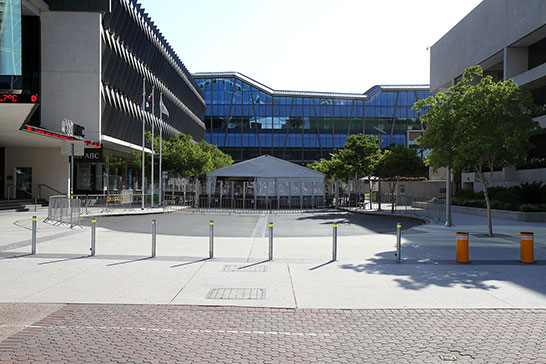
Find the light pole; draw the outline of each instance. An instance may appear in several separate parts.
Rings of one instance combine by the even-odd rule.
[[[446,169],[446,219],[445,226],[448,227],[452,227],[451,205],[451,193],[452,195],[451,188],[451,171],[449,167],[449,165]]]
[[[378,177],[378,211],[381,211],[381,179],[382,178]],[[379,150],[381,150],[381,140],[382,142],[381,134],[387,134],[387,132],[377,127],[374,127],[374,129],[378,131],[380,133],[379,135],[378,142]]]

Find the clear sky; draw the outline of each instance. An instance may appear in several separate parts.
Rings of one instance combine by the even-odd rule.
[[[363,93],[375,84],[429,84],[429,52],[426,48],[432,45],[481,2],[481,0],[139,0],[143,6],[190,71],[205,72],[238,71],[276,90],[351,92]]]

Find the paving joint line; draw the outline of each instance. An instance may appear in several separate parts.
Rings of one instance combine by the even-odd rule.
[[[290,265],[288,263],[286,264],[290,280],[291,286],[292,291],[294,300],[295,308],[299,308],[298,307],[297,299],[294,287],[293,280],[290,269]]]
[[[170,305],[180,294],[187,286],[190,283],[200,270],[206,263],[206,261],[203,261],[203,262],[199,267],[188,280],[184,285],[169,302]]]
[[[99,326],[77,325],[27,325],[26,328],[41,329],[73,329],[96,330],[109,330],[132,331],[168,332],[179,333],[179,332],[186,333],[208,333],[231,334],[271,335],[292,336],[322,337],[333,337],[337,335],[321,332],[300,332],[278,331],[252,330],[234,330],[212,329],[190,329],[168,328],[132,327],[110,326]]]

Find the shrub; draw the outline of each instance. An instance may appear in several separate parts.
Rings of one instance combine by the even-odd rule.
[[[483,193],[481,192],[475,192],[472,190],[462,190],[456,194],[455,198],[459,198],[463,200],[468,199],[478,199],[483,198]]]
[[[516,188],[510,187],[512,188],[496,187],[490,187],[488,191],[489,193],[490,200],[495,200],[517,205],[521,203],[520,197],[516,191]]]
[[[543,185],[541,181],[536,181],[531,183],[523,183],[519,186],[514,188],[514,190],[517,194],[521,202],[529,204],[535,204],[546,203],[545,199],[546,195],[546,185]]]
[[[509,210],[511,206],[511,205],[502,201],[498,200],[492,200],[490,201],[491,207],[492,209],[507,210]]]
[[[539,210],[539,209],[538,205],[528,204],[524,204],[519,207],[519,211],[524,212],[538,212]]]
[[[478,199],[459,199],[457,205],[463,206],[474,207],[485,207],[486,205],[484,200]]]

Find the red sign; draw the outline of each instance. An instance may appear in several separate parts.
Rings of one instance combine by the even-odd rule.
[[[69,141],[73,141],[82,140],[73,137],[50,131],[30,126],[24,126],[23,130],[52,137],[61,139]],[[99,143],[96,143],[91,141],[83,141],[84,145],[101,148],[103,146]]]
[[[0,94],[0,103],[35,103],[39,101],[38,97],[37,95],[15,94]]]

